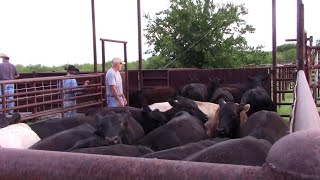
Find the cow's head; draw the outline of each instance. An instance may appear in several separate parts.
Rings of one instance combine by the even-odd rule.
[[[171,111],[175,114],[180,111],[185,111],[189,113],[191,115],[195,117],[205,123],[208,119],[207,115],[202,112],[198,107],[198,106],[195,101],[192,100],[184,97],[182,99],[181,97],[178,101],[174,100],[168,100],[169,104],[173,107],[167,111]]]
[[[164,113],[159,111],[160,110],[156,109],[152,111],[149,107],[150,106],[143,106],[142,117],[142,119],[140,123],[142,127],[143,127],[146,134],[153,130],[154,129],[163,125],[168,121]]]
[[[248,80],[249,80],[252,86],[252,88],[259,87],[259,86],[261,87],[263,86],[263,82],[269,78],[269,76],[267,75],[258,75],[254,76],[248,76]]]
[[[239,134],[240,126],[241,122],[245,121],[247,117],[242,115],[249,110],[250,106],[249,104],[244,105],[244,104],[233,103],[231,102],[226,103],[224,100],[220,100],[219,104],[220,108],[219,115],[219,122],[217,130],[218,136],[219,137],[237,138]]]
[[[210,92],[209,94],[213,93],[216,89],[221,87],[221,86],[224,82],[224,80],[219,78],[215,78],[217,79],[209,79],[210,82],[208,87],[208,91]]]
[[[9,124],[14,124],[19,123],[20,119],[21,119],[21,115],[18,113],[13,113],[13,115],[9,118],[8,119]]]
[[[117,114],[113,112],[107,113],[109,114],[103,115],[97,114],[96,117],[96,134],[101,137],[105,139],[106,143],[111,144],[122,144],[122,139],[126,130],[128,123],[130,117],[131,119],[131,115],[129,111],[128,111],[124,113],[119,113]]]

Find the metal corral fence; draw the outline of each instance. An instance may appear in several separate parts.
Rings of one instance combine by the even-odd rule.
[[[47,115],[58,113],[62,113],[62,118],[65,112],[70,110],[77,109],[86,108],[94,106],[103,106],[105,101],[104,96],[104,74],[82,74],[84,75],[68,76],[59,76],[47,77],[29,78],[4,81],[0,81],[1,92],[5,92],[5,86],[9,84],[14,84],[15,90],[13,94],[2,93],[0,96],[0,102],[2,105],[2,109],[0,109],[0,113],[8,113],[10,109],[18,112],[22,115],[22,121],[24,121]],[[68,79],[72,78],[76,79],[78,83],[79,87],[64,87],[62,81]],[[63,102],[67,100],[77,100],[77,105],[65,107]],[[66,91],[78,94],[77,96],[69,98],[63,98]],[[82,85],[86,79],[90,81],[89,85],[85,87]],[[15,107],[9,107],[8,104],[13,102]]]
[[[0,85],[11,83],[15,84],[15,91],[13,100],[8,99],[9,95],[1,95],[5,98],[3,103],[6,104],[11,101],[15,102],[15,107],[2,109],[1,108],[0,113],[12,109],[23,114],[23,120],[33,119],[33,118],[56,113],[62,113],[68,110],[76,108],[81,110],[86,107],[103,106],[105,101],[105,74],[101,73],[97,74],[87,74],[83,71],[82,74],[75,76],[81,89],[85,80],[90,80],[90,84],[87,88],[83,88],[84,92],[75,97],[78,103],[76,106],[68,107],[63,107],[63,92],[67,89],[58,86],[63,79],[67,79],[70,77],[65,77],[63,72],[38,73],[34,72],[32,73],[21,73],[21,79],[9,81],[1,81]],[[225,84],[238,83],[246,83],[248,76],[263,75],[267,75],[270,77],[263,85],[269,95],[273,94],[272,86],[273,86],[270,73],[271,67],[262,67],[260,68],[230,68],[208,69],[173,69],[151,70],[142,70],[142,84],[143,89],[148,89],[158,87],[173,87],[179,89],[192,80],[198,80],[203,83],[209,84],[210,80],[217,78],[223,79]],[[289,93],[293,93],[295,65],[281,66],[277,67],[277,79],[276,90],[277,98],[275,102],[279,106],[292,106],[292,101],[286,101],[285,94]],[[128,88],[123,81],[124,87],[128,97],[130,91],[137,91],[139,86],[138,70],[130,70],[128,73]],[[124,71],[121,73],[124,81]],[[284,115],[289,117],[289,114]]]
[[[0,179],[33,179],[125,179],[212,179],[275,179],[279,180],[292,179],[319,179],[320,175],[319,170],[320,166],[319,145],[320,129],[319,116],[312,99],[311,93],[303,71],[298,76],[298,82],[295,91],[297,95],[294,111],[294,119],[291,123],[291,133],[277,141],[271,148],[266,159],[266,163],[262,166],[251,166],[210,163],[186,162],[171,160],[150,159],[129,157],[120,157],[114,156],[59,152],[55,152],[35,150],[22,150],[6,148],[0,148]],[[308,111],[311,118],[305,118],[304,114]],[[306,106],[304,102],[309,102]]]

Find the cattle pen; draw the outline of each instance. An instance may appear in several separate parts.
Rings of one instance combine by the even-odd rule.
[[[250,166],[225,164],[189,162],[166,160],[96,155],[34,150],[25,150],[0,148],[0,179],[137,179],[278,179],[320,179],[320,153],[319,149],[320,125],[320,119],[317,108],[317,90],[320,86],[312,79],[317,67],[312,59],[314,54],[320,48],[312,45],[312,38],[306,38],[303,23],[303,5],[302,0],[297,0],[298,19],[297,28],[297,53],[298,61],[297,66],[293,65],[281,67],[277,67],[275,63],[273,67],[259,69],[251,68],[244,73],[245,70],[238,70],[228,69],[229,72],[239,71],[238,81],[243,80],[247,74],[273,74],[273,78],[265,84],[277,105],[286,105],[293,106],[291,115],[290,128],[290,134],[282,138],[272,146],[267,156],[266,163],[262,166]],[[88,79],[92,82],[88,89],[81,89],[82,94],[76,97],[80,104],[67,108],[63,106],[63,93],[66,88],[61,85],[61,81],[66,78],[57,73],[51,73],[49,78],[47,73],[40,73],[26,74],[24,79],[0,82],[1,85],[12,83],[16,84],[17,93],[13,94],[14,98],[10,100],[8,95],[1,95],[3,108],[0,112],[7,112],[10,108],[5,108],[5,102],[13,101],[18,105],[11,109],[23,112],[22,121],[24,121],[52,113],[63,113],[67,110],[100,106],[104,106],[104,73],[97,73],[91,74],[85,74],[74,77],[81,83]],[[210,76],[218,76],[225,72],[225,69],[209,70],[168,70],[150,71],[141,69],[137,71],[126,71],[128,79],[126,92],[144,87],[151,88],[155,86],[178,86],[184,84],[187,78],[185,74],[189,73],[193,76],[205,77],[205,81],[208,81]],[[294,102],[280,104],[284,93],[294,93]],[[273,19],[275,22],[275,8],[276,0],[272,0],[273,8]],[[185,79],[174,80],[173,77],[182,77],[178,74],[184,74]],[[310,41],[310,45],[306,47],[306,41]],[[230,77],[230,82],[236,78]]]

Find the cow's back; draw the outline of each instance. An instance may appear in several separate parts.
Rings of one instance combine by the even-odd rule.
[[[260,140],[253,137],[248,136],[246,137],[237,139],[233,139],[225,141],[209,147],[201,151],[191,155],[184,159],[190,161],[201,162],[214,163],[231,164],[244,165],[257,166],[261,166],[265,161],[267,155],[271,146],[271,145],[268,141],[261,139]]]
[[[156,151],[167,149],[183,145],[192,142],[196,142],[208,138],[205,132],[203,123],[195,117],[188,115],[182,115],[173,119],[166,124],[152,131],[140,140],[139,143],[140,144],[147,146]]]

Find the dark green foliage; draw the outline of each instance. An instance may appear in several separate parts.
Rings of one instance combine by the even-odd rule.
[[[277,47],[277,61],[280,63],[285,63],[296,62],[296,44],[283,44],[285,45],[281,45]]]
[[[224,67],[237,67],[242,66],[247,63],[259,64],[267,62],[267,55],[261,51],[261,47],[255,48],[248,46],[246,40],[243,35],[247,33],[253,33],[255,29],[244,21],[243,16],[248,13],[246,9],[243,5],[235,5],[231,3],[221,4],[215,4],[209,0],[170,0],[171,6],[166,10],[156,13],[156,16],[152,17],[148,14],[144,15],[148,22],[145,36],[147,39],[147,44],[154,47],[153,51],[148,49],[147,53],[151,53],[154,55],[160,55],[162,61],[167,63],[174,62],[168,67],[196,67],[201,68]]]

